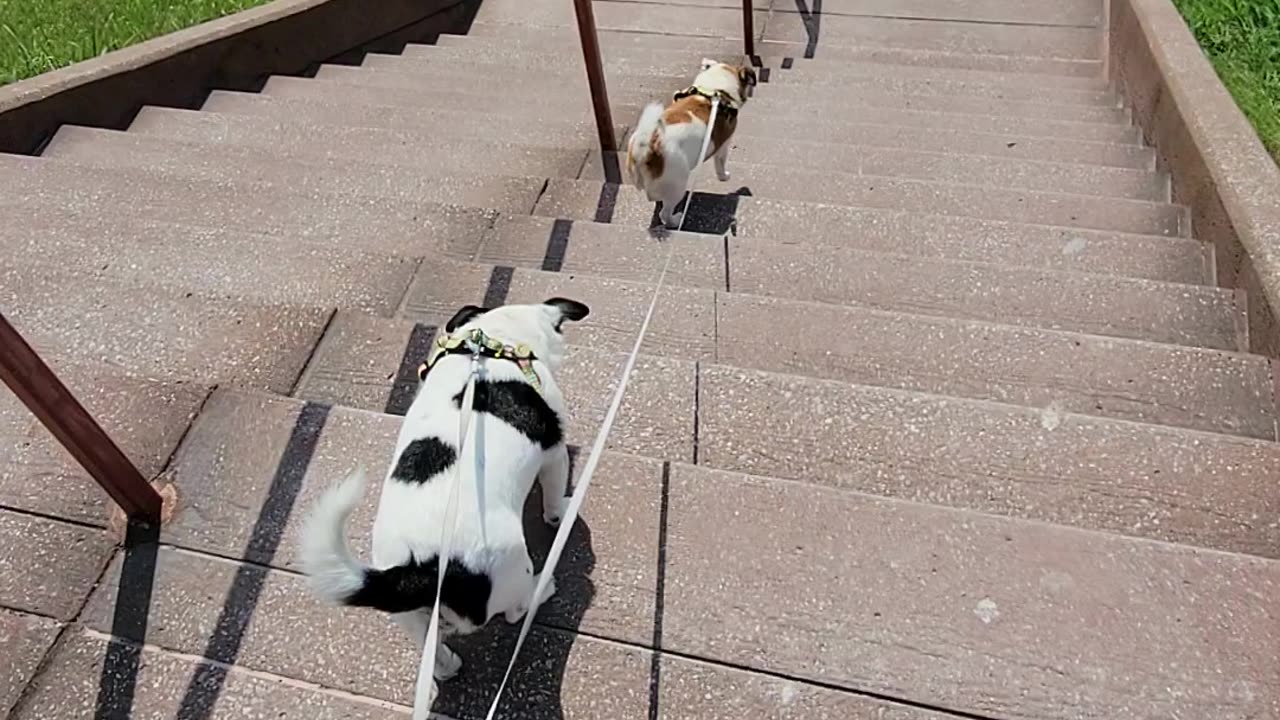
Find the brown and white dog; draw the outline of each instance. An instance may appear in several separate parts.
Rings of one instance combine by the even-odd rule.
[[[685,192],[689,176],[705,157],[699,158],[711,111],[713,97],[721,100],[707,153],[714,158],[718,180],[726,181],[730,178],[726,165],[732,136],[736,128],[738,112],[748,98],[749,89],[757,84],[755,71],[750,66],[735,66],[704,58],[693,86],[677,94],[673,102],[665,107],[656,102],[645,108],[627,145],[625,166],[634,185],[645,191],[650,201],[662,203],[660,218],[668,228],[678,228],[684,211],[676,215],[675,210]]]

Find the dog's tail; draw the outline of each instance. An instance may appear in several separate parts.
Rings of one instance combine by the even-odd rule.
[[[641,169],[649,163],[652,155],[661,152],[662,132],[665,126],[663,120],[664,106],[658,103],[650,103],[643,111],[628,144],[627,161],[627,168],[634,186],[644,190],[644,175]]]
[[[428,562],[411,561],[405,564],[384,569],[374,569],[360,562],[349,549],[344,524],[364,496],[367,472],[360,466],[342,482],[326,491],[313,508],[301,531],[300,565],[313,591],[325,600],[342,605],[368,607],[392,613],[406,612],[432,606],[435,601],[439,562],[434,558]]]

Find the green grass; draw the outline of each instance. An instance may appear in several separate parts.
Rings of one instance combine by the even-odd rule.
[[[1222,79],[1240,107],[1256,128],[1261,139],[1274,157],[1280,157],[1280,0],[1174,0]]]
[[[266,0],[0,0],[0,85],[35,75],[259,4]]]

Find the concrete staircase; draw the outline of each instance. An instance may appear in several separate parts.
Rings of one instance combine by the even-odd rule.
[[[558,293],[590,304],[562,376],[578,445],[594,437],[668,247],[673,267],[593,494],[505,706],[508,718],[1216,718],[1279,718],[1280,460],[1274,361],[1247,353],[1243,294],[1213,286],[1214,264],[1102,72],[1102,0],[826,0],[821,9],[757,3],[761,84],[743,113],[726,185],[704,167],[687,227],[660,245],[647,231],[654,209],[635,189],[608,182],[597,146],[570,2],[487,0],[469,34],[301,77],[270,77],[260,93],[213,92],[200,111],[145,107],[127,132],[64,126],[40,157],[1,156],[0,304],[146,472],[176,484],[180,511],[157,541],[115,552],[102,496],[9,395],[0,394],[0,433],[13,448],[0,482],[0,652],[16,661],[0,682],[0,709],[17,718],[212,717],[383,718],[407,712],[416,660],[408,641],[380,615],[321,607],[304,590],[295,566],[294,525],[316,494],[362,461],[381,474],[435,328],[461,304],[537,301]],[[701,57],[740,59],[738,0],[596,1],[619,137],[644,104],[688,85]],[[442,712],[458,719],[482,716],[513,637],[500,629],[463,642],[464,676],[445,685]],[[370,495],[352,527],[363,551],[376,498]],[[531,520],[538,548],[550,537]]]

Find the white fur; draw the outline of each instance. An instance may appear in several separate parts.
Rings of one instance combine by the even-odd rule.
[[[651,202],[661,202],[660,218],[667,227],[673,229],[679,227],[683,214],[674,212],[687,189],[690,175],[705,158],[699,157],[708,129],[707,123],[692,114],[687,122],[668,124],[663,121],[664,106],[655,102],[645,107],[627,144],[627,165],[633,184],[645,192]],[[704,58],[694,84],[712,91],[722,90],[742,105],[747,99],[741,91],[741,83],[736,69],[732,66]],[[731,143],[727,140],[714,154],[717,177],[722,181],[730,180],[727,163]],[[655,135],[664,161],[661,175],[651,176],[646,163],[653,150],[651,143]]]
[[[383,488],[373,528],[372,567],[386,570],[438,555],[449,487],[445,475],[453,473],[460,484],[458,512],[451,562],[488,576],[492,586],[485,621],[501,613],[508,622],[518,623],[530,609],[526,606],[537,580],[524,540],[522,511],[535,479],[542,483],[544,521],[557,526],[568,506],[569,457],[563,441],[546,451],[517,429],[487,413],[473,413],[463,456],[431,481],[413,485],[390,476],[403,450],[417,439],[436,437],[457,449],[460,412],[451,400],[468,382],[472,360],[468,355],[445,355],[430,370],[405,417]],[[350,553],[342,526],[364,495],[364,471],[360,469],[328,491],[316,504],[302,531],[301,564],[314,592],[333,602],[344,603],[366,583],[366,568]],[[456,330],[475,328],[508,344],[527,344],[537,358],[533,366],[542,384],[543,399],[559,418],[562,435],[566,425],[565,402],[553,376],[564,359],[564,341],[556,327],[566,319],[560,307],[545,305],[508,305],[477,316]],[[391,615],[422,646],[426,634],[430,605]],[[485,358],[482,362],[481,381],[527,380],[515,363]],[[441,635],[473,633],[479,627],[441,604]],[[446,680],[458,671],[462,660],[441,642],[434,677]],[[555,592],[553,581],[539,605]]]

